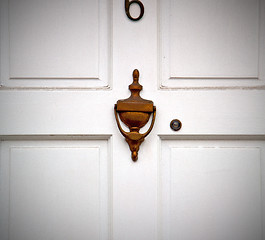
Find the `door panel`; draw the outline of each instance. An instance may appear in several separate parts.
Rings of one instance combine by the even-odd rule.
[[[199,140],[193,141],[169,140],[163,139],[162,146],[160,168],[160,174],[161,188],[160,193],[162,239],[217,239],[232,239],[236,240],[261,239],[261,225],[260,221],[262,209],[261,201],[263,188],[261,187],[264,162],[264,154],[265,146],[264,142],[248,141],[219,140],[205,141]]]
[[[264,8],[264,1],[254,1],[250,0],[244,1],[210,1],[206,0],[196,1],[175,1],[168,0],[160,2],[160,26],[161,32],[160,37],[161,57],[161,74],[162,78],[161,85],[162,88],[181,88],[186,87],[190,88],[203,87],[218,87],[227,88],[245,86],[243,87],[257,86],[264,83],[264,43],[265,39],[264,26],[265,19]],[[256,80],[263,80],[262,83]]]
[[[2,6],[1,23],[1,41],[2,57],[5,61],[1,62],[2,81],[3,85],[10,87],[40,87],[44,88],[51,87],[62,87],[105,88],[109,86],[110,82],[109,70],[110,64],[110,12],[109,1],[93,1],[89,0],[69,1],[67,2],[59,0],[53,1],[9,0],[0,1]]]
[[[1,222],[0,235],[1,239],[60,239],[109,239],[110,227],[109,216],[110,218],[110,170],[110,166],[108,144],[108,140],[70,141],[6,141],[2,142],[1,151]]]

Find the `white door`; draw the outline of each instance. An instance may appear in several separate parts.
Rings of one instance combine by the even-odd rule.
[[[130,21],[126,15],[123,1],[94,0],[1,0],[1,68],[0,113],[1,156],[0,167],[0,240],[39,240],[43,239],[66,240],[96,239],[133,240],[176,240],[262,240],[262,216],[264,211],[265,109],[265,0],[185,0],[142,0],[145,12],[141,21]],[[153,101],[158,109],[154,129],[141,145],[137,162],[132,161],[128,145],[116,126],[113,108],[117,100],[127,98],[129,94],[128,86],[132,81],[132,72],[136,67],[140,72],[140,82],[143,86],[142,97]],[[169,125],[172,119],[180,119],[183,128],[174,132]],[[139,14],[139,6],[135,3],[130,6],[130,14],[136,18]]]

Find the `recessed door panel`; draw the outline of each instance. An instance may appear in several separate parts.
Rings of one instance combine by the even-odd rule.
[[[1,162],[1,232],[1,239],[24,240],[47,239],[108,239],[109,231],[109,205],[110,201],[109,176],[109,163],[107,155],[107,141],[73,141],[39,141],[35,142],[11,141],[2,143]]]
[[[1,1],[2,14],[1,15],[1,39],[2,49],[1,54],[4,61],[1,68],[2,74],[2,84],[9,87],[37,87],[41,88],[54,87],[76,87],[93,88],[105,87],[109,85],[110,39],[109,24],[110,8],[106,8],[108,1],[93,1],[89,0],[67,1],[56,0],[56,1],[9,0]]]
[[[238,142],[224,142],[220,141],[212,142],[197,141],[193,142],[187,141],[173,141],[168,141],[162,142],[161,174],[161,194],[162,239],[187,239],[191,240],[200,239],[215,240],[232,239],[236,240],[261,239],[261,198],[262,194],[261,189],[261,170],[263,158],[262,151],[264,151],[264,143]]]
[[[262,66],[264,59],[264,28],[264,1],[252,0],[234,1],[213,1],[203,0],[175,1],[167,0],[165,1],[160,1],[160,24],[161,54],[160,56],[162,75],[161,87],[167,88],[200,87],[237,87],[241,86],[248,87],[261,85],[257,80],[260,79],[264,80],[264,72]]]

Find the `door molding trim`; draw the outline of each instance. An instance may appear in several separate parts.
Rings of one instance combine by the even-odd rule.
[[[162,140],[254,140],[265,140],[265,134],[248,134],[250,135],[244,134],[225,135],[223,134],[218,135],[198,134],[200,135],[189,134],[183,135],[185,134],[180,135],[158,134],[159,138]]]
[[[90,134],[92,135],[84,134],[42,134],[44,135],[36,134],[38,135],[30,134],[23,134],[21,135],[0,135],[0,141],[19,140],[111,140],[109,139],[113,136],[109,134]]]

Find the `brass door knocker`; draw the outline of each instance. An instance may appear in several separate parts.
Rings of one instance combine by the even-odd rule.
[[[128,87],[131,92],[131,96],[129,98],[122,100],[118,100],[114,107],[114,111],[117,124],[120,131],[129,145],[130,149],[132,153],[131,156],[133,161],[137,161],[138,157],[138,152],[140,145],[144,140],[144,139],[151,131],[154,125],[156,114],[156,107],[154,106],[152,101],[143,99],[140,96],[140,91],[142,90],[142,86],[138,83],[139,77],[139,72],[136,68],[133,72],[133,83]],[[140,128],[146,125],[152,113],[153,113],[153,117],[149,128],[147,132],[143,134],[139,132]],[[119,121],[118,115],[123,123],[129,128],[130,132],[125,132],[122,128]]]

